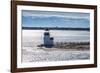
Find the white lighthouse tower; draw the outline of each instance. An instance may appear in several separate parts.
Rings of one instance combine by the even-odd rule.
[[[54,42],[53,39],[54,41],[53,37],[50,37],[49,29],[46,29],[44,33],[44,46],[48,48],[54,47],[53,46]]]

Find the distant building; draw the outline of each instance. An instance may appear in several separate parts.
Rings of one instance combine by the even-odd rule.
[[[44,46],[48,48],[54,47],[53,46],[54,42],[54,38],[49,36],[51,35],[50,34],[48,29],[46,29],[44,33]]]

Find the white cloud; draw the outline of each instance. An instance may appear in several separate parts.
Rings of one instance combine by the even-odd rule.
[[[41,18],[54,17],[59,17],[60,19],[60,17],[64,18],[68,18],[81,19],[88,19],[89,20],[90,19],[89,15],[88,15],[84,13],[67,13],[69,12],[63,13],[59,13],[55,12],[57,13],[53,12],[55,13],[51,12],[52,13],[48,12],[42,11],[42,14],[41,11],[37,12],[39,11],[33,12],[35,11],[31,12],[33,11],[29,12],[31,11],[24,11],[23,10],[22,15],[28,17],[26,16],[31,16],[32,18],[36,18],[37,17]]]

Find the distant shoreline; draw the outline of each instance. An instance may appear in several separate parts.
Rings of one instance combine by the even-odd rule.
[[[52,30],[79,30],[90,31],[90,28],[72,28],[68,27],[70,28],[60,27],[22,27],[23,30],[43,30],[47,29]]]

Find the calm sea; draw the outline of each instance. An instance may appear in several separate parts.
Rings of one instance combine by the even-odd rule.
[[[90,32],[88,31],[83,31],[69,30],[50,30],[49,33],[50,33],[50,37],[53,37],[54,39],[55,44],[57,42],[89,42],[90,40]],[[44,34],[45,31],[43,30],[23,30],[22,33],[22,39],[23,45],[26,44],[24,45],[28,44],[32,45],[30,44],[35,45],[32,43],[39,44],[43,44],[43,40]]]

